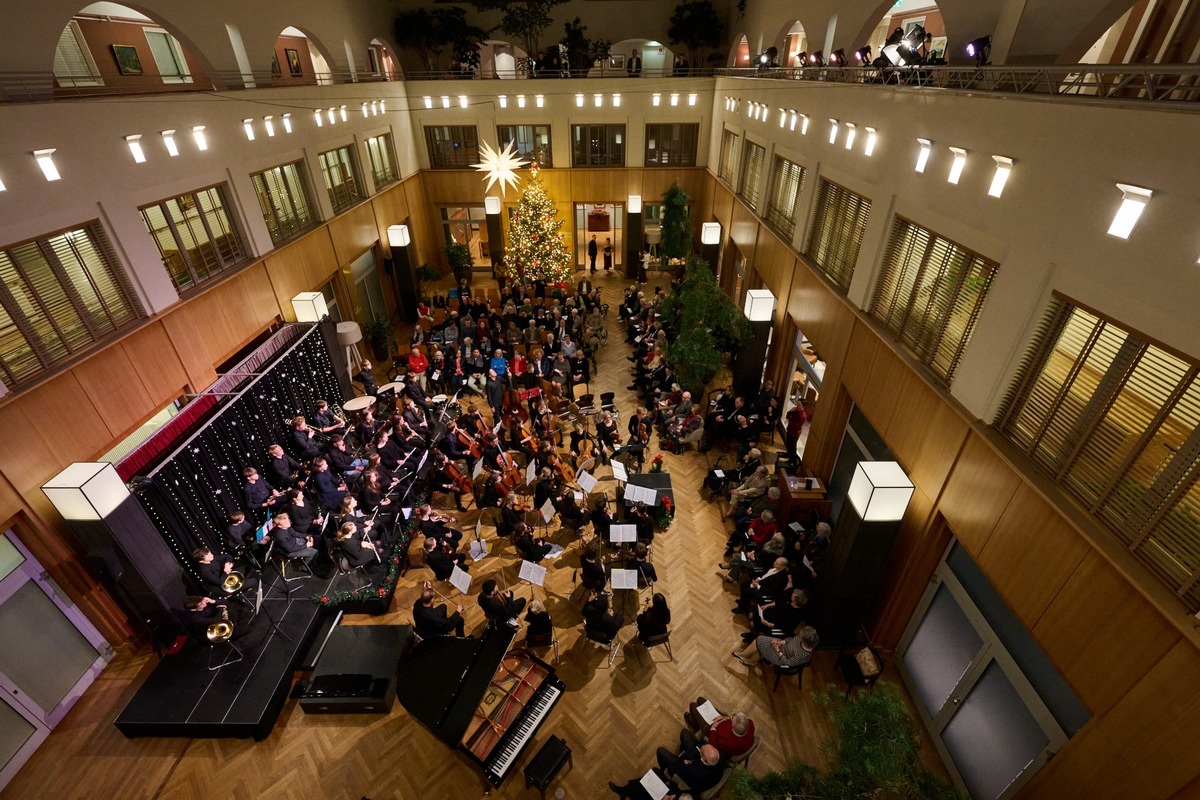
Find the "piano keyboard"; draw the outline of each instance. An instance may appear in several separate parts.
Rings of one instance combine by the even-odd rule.
[[[510,727],[504,740],[495,749],[485,764],[485,773],[491,782],[498,787],[509,769],[514,763],[562,693],[562,686],[555,680],[543,684],[543,689],[526,709],[514,726]]]

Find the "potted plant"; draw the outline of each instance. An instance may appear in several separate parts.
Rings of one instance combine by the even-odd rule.
[[[378,362],[384,362],[390,355],[392,351],[397,345],[397,340],[389,320],[381,314],[377,314],[369,322],[362,326],[362,332],[364,337],[368,342],[371,349],[373,358]]]
[[[436,282],[442,278],[442,273],[433,265],[426,263],[419,266],[414,272],[414,276],[418,286],[418,293],[421,298],[427,297],[428,293],[425,289],[425,284]]]
[[[749,324],[740,310],[720,288],[706,261],[694,256],[689,258],[686,274],[679,288],[664,300],[661,313],[664,324],[678,332],[668,351],[670,362],[675,365],[680,384],[697,396],[718,372],[726,354],[735,354],[749,331]]]
[[[467,245],[458,243],[452,243],[445,248],[446,259],[455,277],[456,286],[465,278],[470,284],[474,265],[472,253]]]

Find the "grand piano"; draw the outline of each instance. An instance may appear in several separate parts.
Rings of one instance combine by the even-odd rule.
[[[482,771],[485,781],[498,788],[566,688],[552,667],[523,649],[510,649],[516,631],[507,625],[489,625],[481,638],[432,637],[419,642],[400,663],[398,697],[403,707],[449,746]]]

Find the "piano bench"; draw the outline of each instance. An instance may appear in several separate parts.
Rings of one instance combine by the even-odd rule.
[[[573,769],[572,752],[563,739],[552,735],[543,745],[526,766],[524,770],[526,788],[537,787],[543,800],[545,800],[545,791],[565,763],[569,763]]]

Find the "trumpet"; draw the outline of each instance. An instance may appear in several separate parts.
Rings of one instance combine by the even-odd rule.
[[[227,620],[211,623],[206,632],[206,638],[212,643],[222,643],[227,641],[231,638],[234,628],[233,623]]]
[[[231,594],[241,590],[245,584],[245,578],[244,574],[238,571],[232,571],[225,575],[222,584],[222,588],[226,593]]]
[[[341,406],[336,404],[331,407],[331,412],[339,424],[343,427],[347,427],[348,425],[347,418]]]

